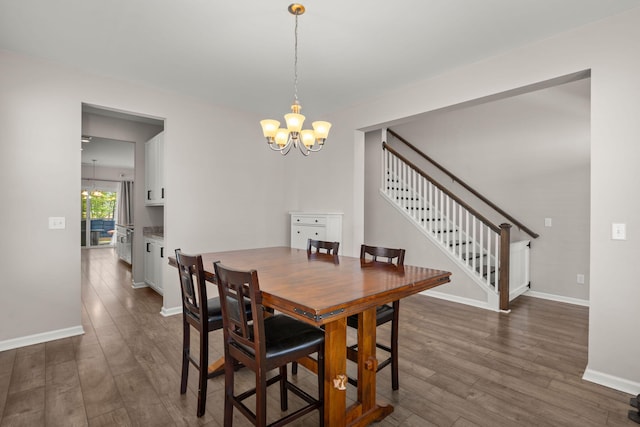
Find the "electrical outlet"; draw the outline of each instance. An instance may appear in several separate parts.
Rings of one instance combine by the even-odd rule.
[[[584,274],[577,274],[577,283],[580,284],[584,284],[585,282],[585,278]]]

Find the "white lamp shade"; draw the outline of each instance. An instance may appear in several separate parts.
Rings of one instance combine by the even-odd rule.
[[[260,123],[262,127],[264,137],[269,138],[274,138],[280,126],[280,122],[276,120],[267,119],[265,120],[261,120]]]
[[[279,128],[276,133],[275,136],[275,141],[278,146],[283,147],[287,144],[289,136],[289,130],[284,128]]]
[[[331,123],[324,121],[316,121],[312,123],[312,126],[314,130],[316,140],[317,139],[326,139],[328,136],[329,131],[331,127]]]
[[[302,143],[308,148],[314,145],[315,141],[314,131],[310,130],[305,130],[301,131],[300,136]]]
[[[302,128],[305,119],[305,115],[294,113],[289,113],[284,116],[289,132],[300,132]]]

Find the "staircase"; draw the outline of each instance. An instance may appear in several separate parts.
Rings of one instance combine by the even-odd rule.
[[[495,225],[433,179],[384,142],[382,153],[383,178],[380,191],[381,195],[412,223],[430,240],[439,247],[480,287],[486,292],[488,305],[490,309],[507,311],[511,300],[527,290],[529,282],[529,270],[528,257],[529,241],[510,242],[510,224]]]

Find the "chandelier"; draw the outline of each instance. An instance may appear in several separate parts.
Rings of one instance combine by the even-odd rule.
[[[92,159],[93,165],[93,177],[92,186],[92,190],[89,194],[89,191],[85,189],[81,192],[81,195],[85,198],[93,196],[95,197],[99,197],[103,195],[103,193],[96,189],[95,186],[95,175],[96,159]]]
[[[316,152],[321,150],[328,135],[331,123],[324,121],[316,121],[312,123],[313,130],[307,129],[303,130],[302,128],[305,116],[300,114],[301,106],[298,100],[297,92],[298,74],[297,70],[298,54],[298,16],[303,14],[305,10],[304,6],[300,4],[295,3],[288,6],[288,11],[295,16],[294,74],[294,100],[291,106],[291,113],[285,115],[286,128],[281,128],[278,120],[267,119],[260,122],[264,135],[270,148],[275,151],[279,151],[282,155],[286,155],[292,147],[298,147],[303,155],[307,156],[312,152]]]

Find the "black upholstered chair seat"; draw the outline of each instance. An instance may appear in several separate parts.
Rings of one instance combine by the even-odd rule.
[[[376,326],[378,326],[393,320],[394,309],[391,305],[386,304],[378,306],[376,310]],[[352,315],[347,318],[347,323],[349,327],[356,328],[358,327],[358,315]]]
[[[312,348],[316,347],[324,341],[324,330],[301,322],[288,316],[279,314],[264,319],[266,353],[264,358],[268,361],[286,355],[299,352],[303,354],[308,354]],[[232,343],[237,347],[242,349],[249,354],[254,356],[253,348],[236,343]]]

